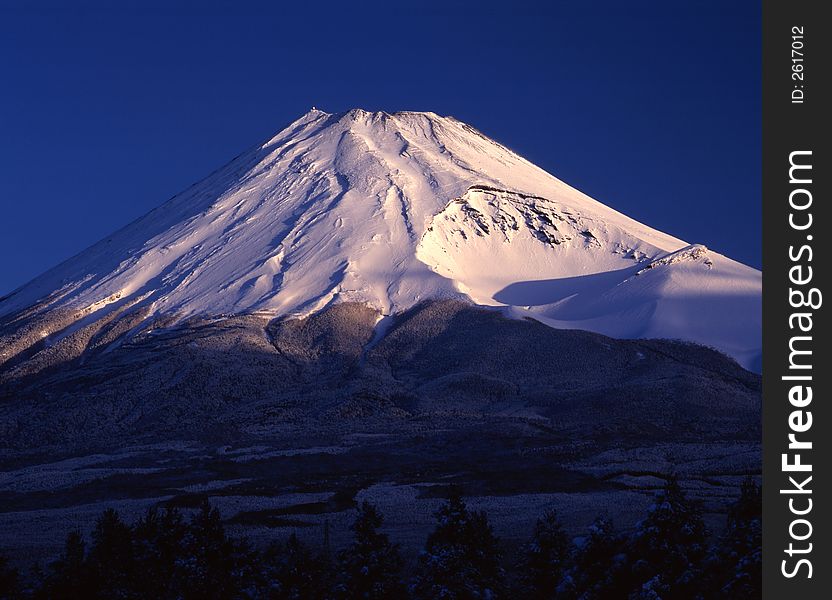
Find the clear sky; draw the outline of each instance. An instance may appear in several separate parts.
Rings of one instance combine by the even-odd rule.
[[[148,211],[315,106],[330,113],[360,107],[370,110],[429,110],[466,121],[568,183],[632,217],[691,242],[701,243],[759,269],[761,263],[760,2],[756,1],[438,2],[372,2],[118,1],[37,2],[0,0],[0,294],[6,293]]]

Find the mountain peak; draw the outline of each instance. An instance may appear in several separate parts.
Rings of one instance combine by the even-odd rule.
[[[760,273],[709,250],[708,270],[696,261],[673,261],[638,278],[631,276],[666,255],[683,249],[689,244],[637,222],[575,190],[465,123],[429,112],[372,112],[358,108],[332,115],[314,107],[267,141],[247,152],[155,210],[0,300],[0,320],[12,323],[13,339],[7,338],[6,359],[45,338],[66,336],[84,327],[120,321],[124,336],[158,321],[172,322],[194,316],[253,313],[274,317],[309,315],[334,302],[362,302],[389,316],[429,299],[460,298],[483,305],[507,307],[512,313],[536,318],[554,326],[583,328],[625,337],[679,337],[715,346],[747,363],[758,354]],[[698,313],[694,324],[678,318],[687,311]]]

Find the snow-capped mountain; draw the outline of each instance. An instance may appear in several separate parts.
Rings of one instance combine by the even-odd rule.
[[[716,347],[750,368],[758,369],[761,344],[761,273],[700,245],[692,245],[637,222],[579,192],[463,122],[427,112],[372,113],[358,109],[335,115],[313,109],[278,133],[151,212],[0,300],[1,364],[45,341],[51,345],[87,327],[108,327],[107,344],[116,345],[136,331],[197,316],[252,314],[263,316],[306,316],[337,302],[362,302],[386,315],[398,314],[425,300],[463,298],[482,305],[501,306],[514,316],[534,318],[553,327],[586,329],[616,337],[663,337],[684,339]]]

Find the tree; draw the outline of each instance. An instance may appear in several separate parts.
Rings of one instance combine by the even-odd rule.
[[[555,510],[549,510],[536,522],[532,539],[525,549],[525,557],[521,568],[524,576],[525,597],[543,599],[562,597],[567,593],[563,586],[569,587],[569,583],[563,581],[571,553],[571,543],[558,518]]]
[[[657,597],[666,600],[695,598],[702,583],[702,567],[706,552],[707,531],[698,508],[686,499],[675,477],[671,477],[657,498],[647,517],[639,524],[630,545],[630,556],[635,559],[632,565],[632,573],[636,586],[633,596],[640,599]]]
[[[4,555],[0,555],[0,599],[13,598],[19,594],[19,574],[17,569],[13,568],[8,564],[8,560]]]
[[[60,557],[50,565],[45,578],[35,595],[36,599],[41,597],[59,600],[69,600],[79,598],[94,598],[99,594],[91,573],[86,562],[86,550],[84,541],[80,531],[76,530],[69,533],[66,539],[64,549]]]
[[[139,575],[136,580],[136,589],[140,597],[161,598],[175,596],[176,571],[183,558],[185,540],[188,530],[187,526],[180,512],[175,509],[159,511],[154,508],[148,510],[144,517],[139,519],[134,526],[135,554],[136,568]]]
[[[285,544],[274,544],[267,549],[262,560],[262,574],[264,580],[263,586],[267,597],[277,600],[320,600],[328,597],[331,584],[331,568],[328,560],[322,556],[314,554],[292,533]]]
[[[729,511],[726,528],[718,543],[709,563],[709,571],[716,580],[713,591],[713,596],[740,600],[760,598],[761,594],[762,576],[761,554],[762,548],[762,499],[761,490],[754,480],[749,477],[742,484],[739,498]]]
[[[461,497],[455,494],[436,514],[437,522],[436,528],[429,536],[425,548],[420,557],[419,573],[412,588],[416,598],[458,600],[499,598],[504,592],[504,574],[499,563],[498,540],[494,535],[484,512],[469,512]]]
[[[184,556],[178,578],[181,587],[180,592],[183,598],[216,599],[234,597],[241,586],[239,563],[240,548],[235,547],[234,541],[227,536],[218,511],[205,500],[190,521],[184,541]]]
[[[615,532],[612,522],[608,518],[598,517],[589,527],[588,535],[582,541],[575,553],[574,563],[569,576],[572,582],[575,596],[581,600],[599,600],[627,597],[626,566],[626,556],[624,552],[624,539]]]
[[[405,587],[402,582],[400,576],[403,565],[398,546],[391,543],[386,535],[378,531],[383,522],[383,517],[375,506],[365,501],[359,508],[357,517],[351,528],[354,533],[354,539],[350,547],[340,554],[340,581],[337,591],[339,597],[347,599],[372,599],[399,598],[405,595]]]
[[[99,596],[107,598],[130,597],[135,571],[133,533],[130,527],[122,521],[114,509],[106,509],[97,521],[92,533],[92,542],[86,562],[97,585]]]

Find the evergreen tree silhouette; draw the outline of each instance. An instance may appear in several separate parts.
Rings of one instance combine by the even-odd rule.
[[[331,579],[331,567],[328,560],[323,556],[315,556],[292,532],[285,544],[274,544],[267,549],[262,560],[262,574],[264,581],[265,596],[275,600],[322,600],[330,597]]]
[[[337,597],[347,600],[382,600],[388,598],[402,598],[407,591],[401,580],[401,572],[403,565],[398,546],[391,543],[386,535],[378,531],[383,522],[383,517],[375,506],[365,501],[359,508],[357,517],[351,527],[355,537],[350,547],[339,554],[340,582],[337,588]]]
[[[570,582],[563,581],[571,555],[571,542],[554,510],[548,510],[535,524],[532,539],[525,549],[524,561],[521,566],[523,577],[526,597],[540,600],[569,597]]]
[[[96,583],[100,597],[109,598],[130,597],[135,573],[135,559],[133,543],[133,534],[131,528],[121,520],[117,512],[112,509],[106,509],[97,521],[92,533],[92,542],[87,560],[91,575]]]
[[[155,598],[175,597],[176,591],[174,583],[177,578],[176,572],[185,550],[184,545],[187,532],[187,527],[181,513],[175,509],[169,509],[162,511],[152,508],[134,525],[135,557],[138,576],[136,580],[136,590],[140,597]]]
[[[220,599],[234,597],[240,586],[235,553],[235,544],[226,534],[219,512],[216,508],[212,508],[206,499],[201,505],[198,511],[191,519],[184,542],[184,556],[179,580],[182,585],[181,596],[187,599]]]
[[[86,550],[84,541],[80,531],[76,530],[69,533],[66,539],[63,552],[57,560],[50,564],[43,582],[35,594],[35,598],[48,598],[58,600],[67,600],[79,598],[94,598],[98,596],[98,591],[91,573],[86,562]]]
[[[19,583],[19,574],[17,569],[11,567],[6,556],[0,554],[0,600],[10,599],[18,596],[20,592]]]
[[[708,573],[714,581],[712,592],[712,597],[741,600],[754,599],[761,597],[762,575],[762,496],[760,488],[750,476],[742,484],[739,498],[729,511],[726,529],[713,552],[709,564]]]
[[[420,556],[419,572],[412,588],[415,598],[457,600],[492,599],[502,597],[505,591],[504,574],[499,563],[498,542],[484,513],[469,511],[459,495],[454,494],[436,514],[437,526],[428,538],[425,549]]]
[[[639,525],[630,545],[629,554],[633,562],[631,572],[636,586],[631,597],[641,600],[659,597],[663,600],[688,599],[696,598],[703,581],[703,564],[707,551],[706,542],[707,532],[699,510],[686,499],[675,477],[671,477],[657,498],[648,515]]]
[[[624,538],[615,532],[612,522],[607,517],[599,517],[590,525],[588,534],[576,551],[570,578],[573,584],[574,596],[580,600],[612,600],[618,598],[626,598],[627,592],[625,542]]]

